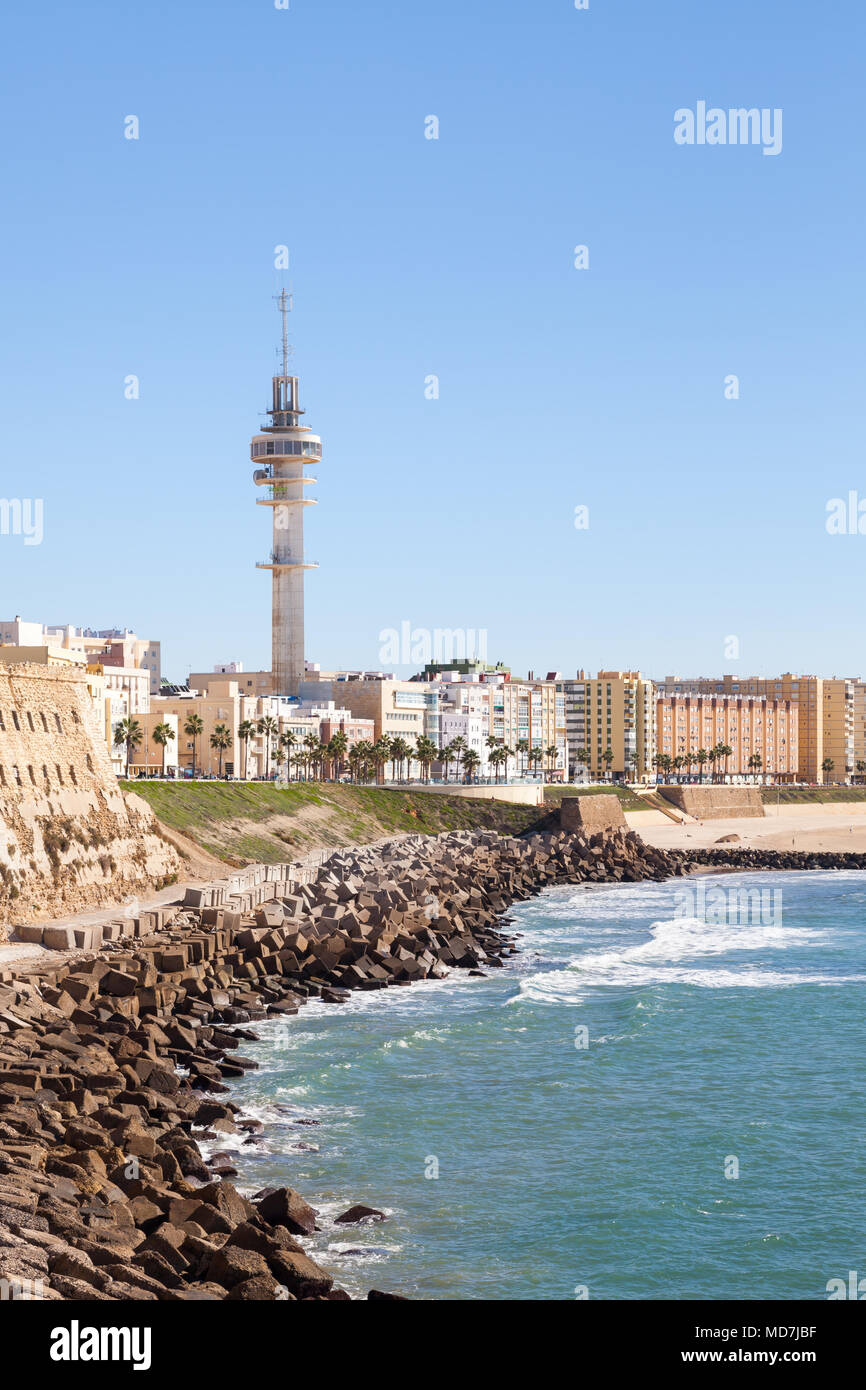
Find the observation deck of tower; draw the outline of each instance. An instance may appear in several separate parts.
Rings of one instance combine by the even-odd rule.
[[[289,361],[287,319],[292,303],[284,288],[277,300],[282,317],[282,374],[272,377],[272,405],[267,413],[271,420],[251,440],[251,459],[257,466],[252,479],[261,492],[255,504],[272,509],[272,550],[268,559],[257,563],[257,568],[272,571],[272,663],[273,687],[275,694],[297,695],[304,676],[304,572],[319,566],[304,559],[304,509],[317,501],[304,495],[304,489],[318,480],[304,474],[305,467],[322,459],[321,439],[299,421],[304,412],[299,405],[298,378],[288,374]]]

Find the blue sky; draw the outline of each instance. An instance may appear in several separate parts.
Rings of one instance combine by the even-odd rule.
[[[0,391],[4,496],[44,498],[44,543],[0,535],[0,614],[95,626],[126,625],[163,642],[163,668],[174,679],[230,658],[270,666],[270,582],[253,564],[269,550],[269,513],[255,506],[248,443],[267,405],[279,334],[274,246],[290,246],[295,360],[308,422],[324,439],[316,508],[307,512],[307,554],[322,566],[307,578],[307,655],[325,665],[377,665],[383,628],[486,628],[489,654],[519,671],[630,666],[653,673],[862,672],[864,537],[827,534],[826,502],[866,488],[863,458],[863,157],[861,84],[866,18],[859,4],[595,0],[581,13],[570,0],[293,1],[287,12],[264,0],[29,5],[13,0],[2,23],[0,106],[4,193]],[[698,103],[783,109],[783,152],[767,158],[758,147],[678,147],[673,112]],[[574,245],[589,246],[589,270],[573,269]],[[124,117],[139,117],[140,140],[123,139]],[[123,398],[128,374],[140,377],[140,400]],[[424,399],[427,374],[439,375],[440,399]],[[575,506],[589,506],[589,530],[574,529]],[[727,375],[739,376],[740,399],[724,399]],[[429,114],[440,118],[440,139],[423,138]],[[739,639],[739,661],[724,658],[727,637]]]

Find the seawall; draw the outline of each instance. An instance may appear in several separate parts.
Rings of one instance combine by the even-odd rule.
[[[745,818],[764,817],[764,808],[760,790],[756,787],[717,785],[707,786],[688,784],[659,787],[659,792],[678,809],[698,820]]]

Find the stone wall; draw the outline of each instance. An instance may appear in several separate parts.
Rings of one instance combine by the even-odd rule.
[[[560,814],[560,825],[563,830],[591,834],[599,831],[627,826],[620,800],[612,794],[566,796],[563,797]]]
[[[685,785],[660,788],[662,795],[676,807],[698,820],[747,818],[762,817],[766,814],[758,787]]]
[[[0,666],[0,940],[7,938],[9,926],[106,904],[168,880],[180,867],[174,849],[159,836],[154,815],[140,797],[125,797],[118,787],[102,733],[97,727],[83,670],[25,663]]]

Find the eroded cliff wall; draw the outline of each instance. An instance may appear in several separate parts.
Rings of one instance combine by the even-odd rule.
[[[16,922],[28,922],[119,901],[126,895],[162,885],[178,872],[179,862],[174,848],[161,838],[154,815],[141,799],[121,793],[94,713],[83,670],[26,664],[0,665],[0,941]]]

